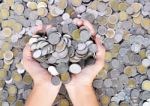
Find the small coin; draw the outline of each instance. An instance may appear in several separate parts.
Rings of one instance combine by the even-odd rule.
[[[74,74],[77,74],[81,72],[81,68],[79,64],[71,64],[69,68],[69,71]]]
[[[137,72],[136,67],[128,66],[124,68],[124,73],[129,77],[137,75]]]
[[[53,75],[55,76],[59,74],[55,67],[53,66],[49,66],[48,68],[48,72],[49,72]]]
[[[109,38],[114,38],[115,34],[115,30],[110,28],[108,30],[107,28],[106,37]]]
[[[60,78],[57,76],[52,76],[51,79],[52,84],[57,86],[58,85],[60,84]]]

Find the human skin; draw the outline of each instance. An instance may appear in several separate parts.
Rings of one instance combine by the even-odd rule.
[[[42,68],[40,64],[32,58],[32,55],[31,50],[29,45],[27,44],[23,51],[23,57],[22,62],[24,66],[24,67],[28,73],[29,73],[32,78],[34,83],[33,88],[25,104],[25,106],[51,106],[53,103],[58,93],[61,86],[61,82],[58,86],[54,86],[51,82],[51,76],[46,69]],[[36,26],[35,29],[35,33],[38,32],[45,32],[48,28],[52,28],[51,27],[50,25],[46,26]]]
[[[81,73],[74,75],[72,75],[72,77],[71,82],[65,85],[66,88],[74,106],[99,106],[99,104],[96,97],[94,90],[92,86],[92,83],[95,77],[98,73],[103,67],[104,65],[105,49],[102,44],[100,39],[99,35],[96,35],[96,31],[95,33],[93,26],[86,20],[76,19],[75,18],[73,22],[79,26],[86,26],[90,31],[93,36],[93,38],[97,46],[96,60],[95,64],[91,65],[88,66],[83,69],[82,69]]]
[[[101,37],[96,36],[96,34],[92,25],[87,21],[86,20],[74,19],[73,22],[79,26],[86,26],[90,31],[93,36],[93,40],[94,39],[98,49],[96,55],[96,62],[94,65],[90,65],[82,69],[81,73],[80,73],[76,75],[72,75],[71,83],[65,84],[65,86],[68,92],[74,106],[99,106],[95,93],[92,86],[92,83],[95,77],[99,71],[103,68],[104,64],[105,49],[104,48],[101,43],[100,38]],[[41,67],[39,63],[34,60],[31,53],[30,46],[27,44],[23,52],[23,58],[22,62],[26,70],[31,76],[33,80],[34,84],[33,88],[26,102],[25,106],[51,106],[53,103],[58,93],[61,86],[61,84],[57,86],[54,86],[51,82],[51,76],[48,72],[48,71]],[[49,26],[39,26],[35,27],[35,33],[38,32],[44,32],[48,29],[52,27],[53,26],[47,25]]]

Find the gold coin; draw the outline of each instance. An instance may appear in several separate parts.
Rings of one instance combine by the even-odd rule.
[[[110,97],[106,95],[104,95],[103,97],[102,95],[101,101],[102,105],[108,105],[110,102]]]
[[[3,7],[0,11],[1,15],[3,19],[7,19],[9,17],[9,13],[8,9],[4,8]]]
[[[141,22],[143,18],[143,17],[144,16],[140,15],[137,17],[133,17],[133,22],[137,24],[141,24]]]
[[[7,98],[8,103],[13,104],[15,102],[16,98],[16,96],[11,95],[10,94]]]
[[[141,24],[145,29],[149,29],[150,27],[150,19],[148,18],[142,18],[142,20]]]
[[[122,102],[121,101],[120,106],[128,106],[130,105],[126,102]]]
[[[139,12],[142,7],[142,4],[138,3],[132,3],[131,7],[132,7],[134,12],[137,13],[135,12]]]
[[[107,76],[107,72],[104,68],[100,70],[96,77],[96,78],[100,78],[105,79]]]
[[[5,79],[7,75],[7,71],[4,69],[0,69],[0,79]]]
[[[16,33],[21,31],[22,29],[22,24],[19,23],[15,23],[13,27],[13,29]]]
[[[130,6],[125,2],[121,2],[120,4],[119,2],[118,9],[121,11],[126,11],[126,9]]]
[[[9,70],[10,66],[11,65],[5,64],[3,66],[3,70],[4,68],[7,72]]]
[[[137,69],[140,74],[146,74],[147,70],[147,68],[146,67],[142,65],[139,65],[138,64]]]
[[[82,0],[71,0],[72,5],[75,6],[80,6],[82,2]]]
[[[11,51],[4,51],[6,52],[2,55],[4,55],[4,59],[7,60],[11,60],[13,57],[13,52]]]
[[[27,4],[27,7],[31,9],[32,10],[36,10],[37,8],[37,4],[38,3],[29,1]]]
[[[17,91],[17,87],[14,85],[10,85],[12,86],[9,86],[7,90],[8,90],[9,95],[14,95],[12,96],[16,95]]]
[[[110,16],[112,13],[113,12],[111,7],[107,7],[105,10],[105,14],[106,16]]]
[[[72,38],[77,41],[81,40],[80,39],[80,29],[77,29],[73,31],[72,34]]]
[[[2,45],[1,50],[5,51],[10,50],[10,46],[11,46],[9,42],[4,42]]]
[[[22,77],[19,73],[15,73],[13,76],[13,80],[15,83],[19,83],[22,79]]]
[[[61,99],[58,106],[69,106],[69,101],[66,99]]]
[[[0,80],[0,89],[4,87],[5,85],[5,80]]]
[[[108,18],[108,22],[111,24],[116,24],[118,21],[118,15],[116,14],[112,14],[114,15],[110,15]]]
[[[108,23],[107,26],[108,28],[115,29],[116,28],[116,24],[112,24]]]
[[[115,11],[119,11],[119,3],[115,0],[110,0],[109,3],[110,7]]]
[[[98,24],[101,25],[106,25],[108,22],[108,18],[104,16],[101,16],[97,17]]]
[[[24,8],[24,7],[21,3],[17,2],[14,4],[14,9],[15,13],[19,15],[23,14]]]
[[[97,0],[93,0],[95,1],[89,3],[88,8],[95,10],[97,9],[97,6],[99,2]]]
[[[142,89],[145,90],[150,91],[150,81],[148,80],[146,80],[142,82]]]
[[[139,52],[139,54],[142,59],[146,58],[146,51],[147,50],[143,49]]]
[[[108,28],[106,33],[106,37],[109,38],[114,38],[115,34],[115,33],[114,29]]]
[[[133,72],[133,68],[130,66],[128,66],[124,68],[124,72],[128,77],[132,76]]]
[[[105,60],[106,62],[110,62],[112,60],[112,56],[111,52],[106,52],[105,55]]]
[[[48,10],[46,8],[42,7],[40,8],[38,8],[37,12],[39,16],[44,17],[48,14]]]
[[[23,82],[27,85],[30,85],[32,83],[32,79],[30,75],[29,74],[25,74],[23,78]]]
[[[137,87],[136,86],[136,80],[132,79],[129,79],[128,83],[128,87],[133,88]]]
[[[10,19],[8,20],[3,20],[1,24],[2,24],[2,28],[7,27],[8,27],[12,28],[14,25],[16,21],[14,19]]]
[[[17,100],[16,102],[16,106],[24,106],[24,104],[22,100]]]
[[[128,15],[125,11],[121,11],[119,14],[119,19],[120,21],[124,21],[127,20],[128,16]]]
[[[67,72],[63,74],[61,74],[60,78],[61,76],[61,81],[65,83],[66,81],[66,84],[69,80],[70,82],[70,76],[68,72]]]

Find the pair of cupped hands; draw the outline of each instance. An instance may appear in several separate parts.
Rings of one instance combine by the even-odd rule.
[[[89,21],[85,20],[78,19],[74,19],[73,22],[75,24],[79,26],[86,26],[90,31],[93,36],[93,38],[97,46],[96,60],[95,64],[89,65],[83,69],[82,69],[81,73],[74,75],[70,76],[72,77],[71,81],[67,84],[65,84],[66,89],[69,88],[75,88],[79,86],[82,87],[87,87],[92,86],[92,83],[95,77],[98,73],[103,67],[104,65],[105,49],[102,44],[99,35],[96,35],[96,33],[93,27]],[[61,82],[58,86],[54,86],[51,82],[51,76],[46,69],[42,68],[42,66],[36,61],[32,58],[32,55],[31,50],[29,45],[27,44],[24,49],[23,52],[23,57],[22,62],[24,66],[24,67],[28,73],[29,73],[33,80],[34,84],[34,86],[48,86],[51,91],[51,92],[55,92],[56,95],[58,93],[62,83]],[[37,26],[35,27],[36,31],[35,33],[38,32],[45,32],[50,28],[53,26],[49,25],[41,26],[43,25],[39,26]]]

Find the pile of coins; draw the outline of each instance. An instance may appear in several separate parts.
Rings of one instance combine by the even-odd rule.
[[[84,62],[89,58],[91,58],[95,56],[97,49],[97,47],[92,38],[92,36],[89,30],[84,26],[78,28],[78,26],[72,23],[64,24],[69,28],[64,30],[62,29],[61,29],[62,25],[59,30],[62,30],[60,33],[56,27],[51,28],[46,31],[46,33],[37,34],[32,36],[29,41],[29,44],[31,48],[33,58],[37,60],[44,68],[48,69],[48,71],[52,75],[52,84],[56,85],[60,84],[60,82],[61,80],[64,84],[69,83],[70,79],[71,80],[70,74],[77,74],[81,72],[82,68],[86,67],[85,66],[85,64],[81,64],[81,61]]]
[[[48,25],[50,24],[56,28],[60,32],[65,32],[67,35],[64,36],[65,43],[60,39],[59,43],[66,44],[70,42],[68,35],[77,40],[79,40],[79,36],[75,36],[80,31],[73,28],[72,23],[68,28],[68,24],[75,18],[79,18],[88,20],[93,26],[96,32],[101,38],[104,45],[106,49],[105,62],[105,66],[100,71],[93,82],[93,86],[101,106],[138,106],[149,105],[150,93],[150,23],[150,0],[0,0],[0,106],[23,106],[32,88],[33,83],[32,79],[29,74],[25,70],[21,62],[23,49],[26,44],[32,36],[34,31],[33,27],[37,25]],[[54,106],[73,106],[64,86],[63,85],[53,105]],[[81,60],[78,64],[82,68],[83,64],[89,64],[93,63],[93,59],[89,58],[85,63]],[[64,79],[70,74],[65,75],[61,74],[63,77],[54,77],[53,81],[57,80]],[[47,69],[49,67],[44,61],[41,65]],[[56,41],[59,40],[59,34],[54,34],[58,37],[52,39]],[[47,48],[51,51],[51,47],[43,47],[45,48],[45,53],[47,53]],[[50,69],[56,72],[55,67],[51,66]],[[69,31],[74,31],[74,37],[72,35]],[[68,59],[60,60],[64,63]],[[83,36],[82,41],[86,40],[85,36]],[[46,45],[47,43],[40,42],[42,45]],[[77,58],[70,60],[78,60]],[[39,55],[37,50],[36,55]],[[52,50],[55,50],[55,46]],[[70,65],[69,63],[68,69]]]

